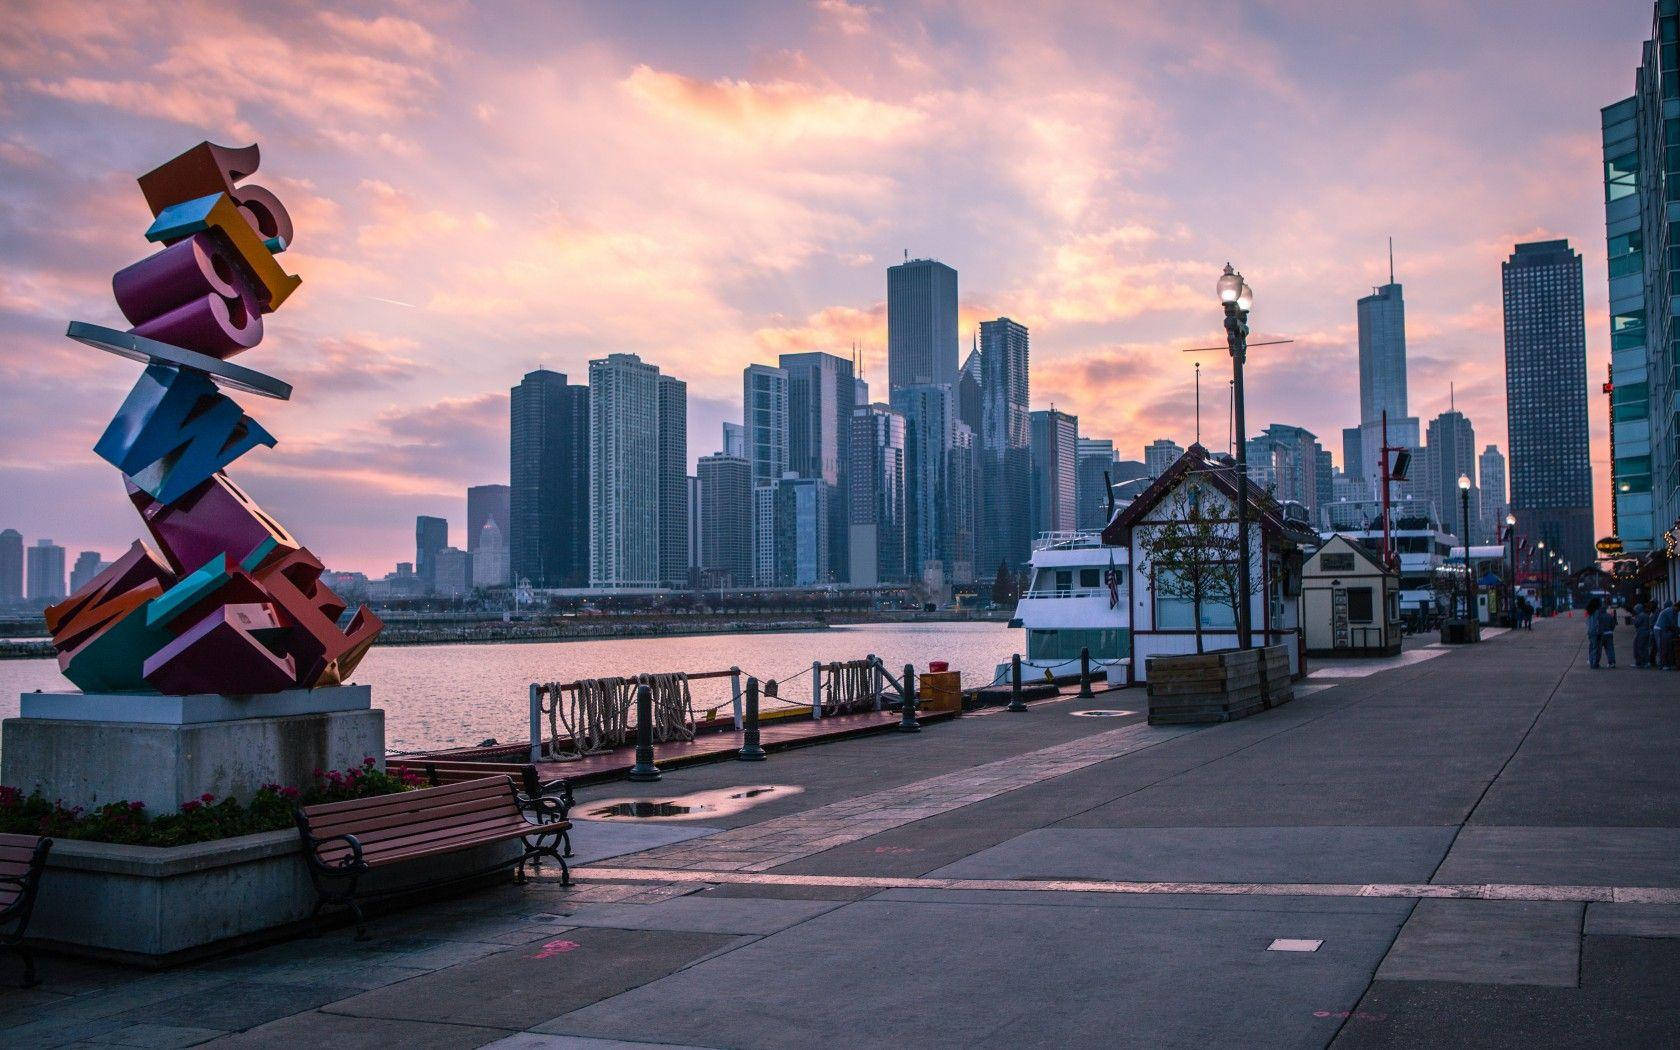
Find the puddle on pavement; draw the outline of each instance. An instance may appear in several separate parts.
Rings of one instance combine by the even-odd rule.
[[[1082,717],[1099,718],[1118,717],[1136,714],[1136,710],[1112,709],[1091,709],[1071,712],[1074,717]]]
[[[698,792],[671,798],[637,799],[606,799],[579,807],[582,819],[599,820],[694,820],[727,816],[744,811],[769,800],[803,792],[803,787],[784,785],[754,785]]]

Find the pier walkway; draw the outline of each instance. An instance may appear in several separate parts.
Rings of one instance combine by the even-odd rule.
[[[41,989],[0,991],[0,1043],[10,1046],[90,1045],[578,1048],[673,1047],[1103,1047],[1680,1046],[1680,673],[1587,669],[1582,621],[1564,619],[1460,649],[1417,644],[1392,661],[1316,662],[1296,701],[1232,725],[1148,728],[1142,689],[967,716],[917,734],[872,736],[778,754],[756,766],[727,762],[677,769],[656,785],[601,784],[579,791],[577,888],[545,877],[375,919],[368,942],[340,930],[157,975],[49,958]],[[638,822],[590,820],[609,804],[769,785],[797,788],[738,812]]]

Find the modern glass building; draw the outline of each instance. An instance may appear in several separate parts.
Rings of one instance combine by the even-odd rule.
[[[1077,444],[1076,485],[1076,528],[1082,531],[1099,531],[1107,524],[1109,493],[1107,486],[1117,480],[1114,476],[1115,454],[1112,440],[1080,437]],[[1103,480],[1106,472],[1108,481]]]
[[[750,464],[742,457],[720,453],[700,458],[697,467],[701,519],[700,534],[701,583],[706,586],[743,588],[753,585],[753,497]]]
[[[856,387],[852,361],[822,351],[780,355],[779,364],[788,379],[788,447],[789,469],[801,477],[817,479],[827,485],[826,504],[831,520],[824,529],[830,544],[826,565],[836,582],[849,581],[847,541],[851,415],[855,407]]]
[[[773,490],[774,485],[789,469],[789,376],[783,369],[755,363],[743,370],[744,457],[750,465],[753,487]],[[775,573],[773,515],[770,509],[755,514],[753,535],[756,583],[762,586],[772,586]],[[773,492],[765,498],[765,509],[773,507]]]
[[[848,545],[851,582],[858,584],[896,583],[905,579],[906,518],[905,513],[906,456],[905,418],[884,404],[876,403],[856,408],[852,420]]]
[[[1000,564],[1018,573],[1026,568],[1031,556],[1030,485],[1029,359],[1031,342],[1027,327],[1005,316],[979,324],[981,427],[978,437],[979,480],[977,494],[978,541],[976,575],[983,580],[993,578]]]
[[[511,392],[509,518],[507,523],[511,582],[527,581],[537,588],[585,587],[588,579],[589,539],[589,387],[569,384],[566,374],[541,369],[527,374]],[[469,498],[469,529],[473,517]]]
[[[615,354],[589,362],[590,395],[589,522],[589,579],[591,588],[658,588],[661,584],[662,531],[660,525],[663,454],[661,407],[663,401],[659,369],[633,354]]]
[[[1425,463],[1425,479],[1428,486],[1428,497],[1435,503],[1436,515],[1443,528],[1465,544],[1477,542],[1477,522],[1481,519],[1474,427],[1464,414],[1454,409],[1438,415],[1428,426]],[[1467,476],[1471,483],[1468,521],[1464,521],[1463,502],[1458,485],[1459,476]]]
[[[1502,268],[1511,501],[1522,536],[1560,552],[1573,571],[1595,563],[1581,258],[1564,239],[1518,244]]]
[[[688,487],[686,427],[687,411],[686,382],[664,374],[658,377],[658,492],[659,548],[658,574],[663,587],[682,587],[688,585],[690,507]]]
[[[1030,413],[1031,449],[1031,519],[1035,534],[1073,531],[1077,529],[1077,483],[1078,417],[1053,409],[1036,411]]]
[[[888,268],[888,350],[889,394],[907,386],[954,383],[958,374],[958,275],[956,269],[932,259],[914,259]]]
[[[423,515],[417,516],[415,529],[416,549],[415,567],[423,588],[430,590],[436,586],[436,568],[435,557],[438,552],[448,547],[448,522],[444,518]]]
[[[801,478],[791,472],[776,483],[774,491],[774,534],[775,566],[774,585],[780,587],[814,587],[834,582],[828,560],[830,514],[827,500],[832,487],[817,478]]]
[[[920,580],[931,568],[938,568],[942,582],[948,581],[948,468],[954,417],[954,398],[950,383],[900,387],[892,393],[892,408],[905,419],[906,573],[912,580]]]
[[[1481,502],[1482,537],[1480,542],[1486,544],[1500,543],[1509,507],[1506,489],[1506,459],[1496,445],[1489,444],[1478,457],[1479,483]]]
[[[21,533],[13,529],[0,530],[0,603],[19,602],[24,596],[24,551]]]
[[[1671,213],[1680,199],[1680,1],[1656,0],[1650,38],[1644,44],[1632,95],[1601,110],[1604,171],[1611,352],[1610,371],[1612,459],[1611,480],[1614,526],[1628,554],[1643,559],[1657,597],[1673,598],[1680,590],[1680,460],[1680,332],[1675,328],[1675,296],[1680,294],[1680,215]],[[1513,486],[1516,478],[1515,453],[1512,449]]]

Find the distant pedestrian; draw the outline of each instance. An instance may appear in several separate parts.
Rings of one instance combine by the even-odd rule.
[[[1524,628],[1529,631],[1533,631],[1533,624],[1535,616],[1535,609],[1533,603],[1525,596],[1521,600]]]
[[[1595,598],[1589,605],[1589,623],[1596,623],[1598,630],[1596,637],[1598,651],[1591,654],[1591,665],[1596,668],[1598,664],[1598,658],[1601,652],[1607,663],[1607,667],[1613,669],[1616,665],[1615,659],[1614,638],[1617,619],[1613,608],[1606,604],[1599,604]]]
[[[1655,648],[1655,666],[1669,670],[1675,670],[1674,644],[1677,628],[1680,624],[1680,601],[1663,606],[1653,620],[1653,640]]]
[[[1598,669],[1602,657],[1600,636],[1601,626],[1597,615],[1601,607],[1601,601],[1596,597],[1589,600],[1585,610],[1586,616],[1586,634],[1588,643],[1589,663],[1590,669]]]
[[[1653,658],[1653,625],[1654,617],[1650,608],[1644,604],[1636,604],[1633,608],[1632,624],[1634,629],[1633,653],[1636,668],[1649,668],[1655,666]]]

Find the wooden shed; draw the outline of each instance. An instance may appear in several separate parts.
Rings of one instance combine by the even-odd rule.
[[[1398,574],[1385,568],[1378,557],[1354,539],[1335,533],[1307,558],[1303,569],[1303,624],[1307,654],[1316,657],[1394,656],[1401,648]]]

